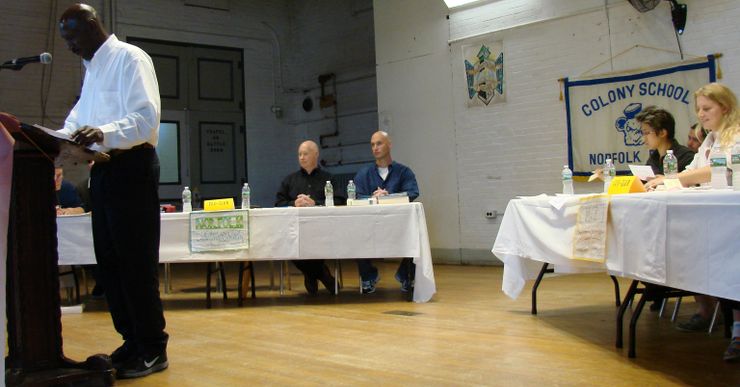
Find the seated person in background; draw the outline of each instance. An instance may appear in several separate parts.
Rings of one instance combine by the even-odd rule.
[[[711,323],[712,317],[713,309],[717,301],[715,297],[704,295],[695,295],[694,298],[698,306],[696,313],[687,321],[679,323],[675,326],[679,330],[687,332],[694,332],[707,331]],[[707,135],[705,129],[698,123],[694,123],[688,131],[687,147],[696,153],[705,139]]]
[[[325,199],[324,188],[327,181],[332,181],[332,175],[318,167],[319,148],[314,141],[305,141],[298,147],[298,160],[301,168],[284,179],[278,192],[275,206],[282,207],[286,206],[307,207],[318,205],[324,205]],[[318,281],[320,280],[330,293],[334,294],[335,290],[334,286],[335,282],[323,260],[293,260],[294,265],[304,274],[304,282],[307,292],[311,295],[318,294]],[[343,202],[343,198],[335,195],[335,202]]]
[[[706,131],[699,123],[695,123],[690,127],[688,134],[687,147],[696,153],[701,145],[705,139],[707,135]]]
[[[76,185],[76,189],[82,202],[82,206],[86,212],[91,211],[90,186],[90,182],[89,173],[94,163],[92,160],[87,162],[87,171],[86,178]]]
[[[702,144],[692,162],[684,171],[679,173],[678,177],[681,183],[685,187],[697,184],[711,182],[711,172],[709,164],[709,153],[713,148],[717,148],[728,153],[735,143],[735,135],[740,134],[740,113],[736,96],[730,89],[720,83],[711,83],[698,89],[694,94],[696,112],[701,126],[711,131]],[[731,342],[724,354],[724,361],[740,361],[740,309],[734,309],[733,314],[734,322]],[[663,177],[657,177],[646,184],[646,188],[652,189],[663,182]]]
[[[653,106],[648,106],[634,118],[641,124],[642,134],[650,154],[646,164],[650,166],[656,176],[664,174],[663,167],[663,160],[668,150],[672,150],[677,160],[678,172],[682,171],[692,162],[695,152],[685,146],[679,144],[675,137],[675,121],[672,115],[666,110]]]
[[[371,138],[371,147],[375,163],[360,170],[354,178],[358,197],[371,196],[377,197],[395,193],[407,192],[410,201],[415,200],[420,194],[415,176],[411,169],[402,164],[393,161],[391,157],[392,142],[390,136],[385,131],[376,131]],[[378,270],[372,264],[370,259],[357,259],[358,267],[362,283],[362,294],[373,293],[379,278]],[[415,267],[410,258],[404,258],[394,276],[401,284],[401,290],[407,292],[412,286],[411,282],[415,273]],[[412,272],[408,272],[410,266]]]
[[[82,206],[82,202],[74,186],[63,178],[63,169],[56,166],[54,180],[55,178],[56,200],[56,211],[57,215],[62,215],[81,214],[85,212]]]

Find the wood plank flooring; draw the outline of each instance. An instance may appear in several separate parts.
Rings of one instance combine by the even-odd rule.
[[[596,274],[546,277],[539,290],[539,316],[529,315],[531,281],[518,300],[511,300],[501,292],[502,267],[434,266],[438,292],[429,304],[406,303],[393,276],[397,263],[377,261],[382,275],[377,294],[359,295],[355,263],[344,262],[345,287],[337,298],[322,292],[318,297],[306,297],[301,277],[293,267],[292,290],[282,296],[270,289],[267,263],[257,264],[257,300],[246,299],[244,307],[236,307],[236,266],[228,266],[227,278],[230,299],[224,302],[215,291],[213,309],[205,310],[205,266],[201,264],[174,264],[173,294],[163,295],[169,336],[169,370],[140,379],[116,381],[121,386],[385,385],[396,386],[452,386],[475,385],[512,386],[639,386],[740,386],[740,364],[726,364],[721,357],[728,342],[719,328],[711,335],[703,333],[683,333],[675,330],[668,316],[658,320],[655,313],[644,311],[639,323],[637,359],[628,359],[626,349],[615,349],[615,309],[612,283],[606,275]],[[86,310],[82,314],[62,316],[65,355],[79,361],[94,353],[108,353],[121,344],[102,301],[85,298]],[[683,301],[681,318],[689,317],[694,309],[693,299]],[[622,279],[623,294],[630,281]]]

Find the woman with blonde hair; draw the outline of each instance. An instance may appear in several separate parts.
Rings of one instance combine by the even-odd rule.
[[[711,171],[709,165],[709,153],[715,147],[728,154],[735,143],[735,135],[740,134],[740,112],[737,105],[737,96],[726,86],[719,83],[710,83],[698,89],[694,94],[696,113],[701,126],[710,131],[698,151],[693,161],[684,172],[679,173],[678,177],[684,187],[709,182],[711,178]],[[656,178],[646,184],[646,188],[653,188],[663,182],[663,178]]]
[[[682,172],[677,175],[683,187],[709,182],[711,178],[711,170],[709,164],[709,155],[712,149],[718,149],[728,155],[735,143],[735,136],[740,134],[740,113],[736,95],[726,86],[719,83],[710,83],[698,89],[694,94],[696,112],[700,126],[711,131],[700,147],[691,164]],[[740,361],[740,309],[733,310],[734,322],[732,333],[732,340],[724,355],[726,361]],[[663,182],[663,177],[659,177],[650,181],[646,185],[647,189],[652,189]]]

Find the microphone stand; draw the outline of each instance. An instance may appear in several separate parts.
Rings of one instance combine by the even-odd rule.
[[[18,71],[22,69],[24,67],[25,63],[24,64],[16,63],[17,64],[9,63],[5,63],[1,65],[0,66],[0,70],[4,69],[8,69],[16,71]]]

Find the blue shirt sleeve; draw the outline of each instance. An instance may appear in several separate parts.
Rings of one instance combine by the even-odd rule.
[[[419,190],[415,175],[410,168],[405,168],[405,169],[402,175],[402,191],[407,192],[409,197],[410,201],[414,201],[419,195]]]
[[[60,189],[58,193],[59,201],[59,205],[63,208],[71,208],[82,207],[82,202],[75,188],[72,184],[67,181],[63,181]]]
[[[358,171],[354,177],[354,181],[356,189],[356,193],[358,197],[367,197],[371,195],[370,187],[369,174],[370,168],[364,167]]]

